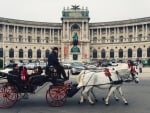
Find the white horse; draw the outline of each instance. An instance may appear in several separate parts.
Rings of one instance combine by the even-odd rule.
[[[136,74],[133,75],[135,76],[131,76],[130,71],[128,68],[127,64],[122,64],[116,67],[110,68],[109,71],[111,75],[110,77],[109,77],[104,74],[108,74],[103,71],[98,72],[89,70],[85,70],[81,71],[81,72],[78,77],[78,88],[83,88],[82,92],[81,90],[80,103],[83,103],[84,101],[85,96],[87,96],[90,103],[93,104],[94,104],[94,102],[91,97],[90,94],[91,92],[96,100],[96,97],[93,92],[93,88],[96,87],[101,89],[105,89],[108,88],[109,90],[107,95],[105,99],[104,97],[104,101],[106,105],[109,105],[109,98],[113,92],[118,91],[121,96],[122,99],[125,105],[128,105],[128,103],[124,96],[122,91],[121,86],[124,81],[132,81],[134,80],[137,84],[139,81],[139,80]],[[118,100],[118,98],[115,94],[115,99]]]

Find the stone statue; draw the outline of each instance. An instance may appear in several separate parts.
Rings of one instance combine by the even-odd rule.
[[[80,51],[80,50],[77,46],[73,46],[71,49],[71,52],[74,52],[79,53]]]
[[[78,45],[78,36],[76,32],[73,37],[73,43],[74,47],[76,45]]]

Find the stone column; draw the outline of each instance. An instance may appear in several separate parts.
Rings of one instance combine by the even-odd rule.
[[[129,37],[128,30],[128,26],[126,26],[126,32],[127,42],[129,42]]]
[[[123,27],[123,39],[124,37],[123,42],[127,42],[127,39],[125,35],[125,27]]]
[[[108,29],[108,36],[107,34],[108,38],[108,43],[110,43],[110,26]]]
[[[24,40],[27,39],[28,35],[28,27],[24,27],[26,28],[26,34],[25,32],[26,35],[23,42],[27,42]]]
[[[37,43],[37,28],[35,28],[35,32],[34,43]]]
[[[63,23],[62,36],[62,40],[66,39],[65,38],[65,24]]]
[[[9,36],[9,25],[7,25],[7,40],[10,41]]]
[[[145,36],[147,40],[147,35],[148,37],[147,32],[147,23],[146,25],[145,28],[146,26],[145,31]]]
[[[142,24],[142,35],[141,39],[142,37],[141,41],[144,40],[145,40],[145,33],[143,32],[145,32],[144,28],[144,24]]]
[[[2,28],[3,37],[3,41],[5,44],[6,38],[6,25],[3,24],[3,30]],[[3,47],[3,49],[4,49],[4,48]]]
[[[86,39],[89,40],[89,33],[88,22],[86,22],[86,31],[85,36],[86,34]]]
[[[46,43],[46,36],[45,38],[46,33],[46,29],[44,27],[43,29],[43,41],[44,39],[43,43]],[[46,56],[45,55],[45,57],[46,57]]]
[[[15,26],[13,26],[13,38],[14,38],[13,42],[17,42],[18,37],[15,36]]]
[[[137,38],[136,36],[135,38],[135,34],[134,31],[135,33],[134,25],[132,26],[133,30],[132,32],[133,36],[135,42]]]
[[[16,35],[16,37],[18,37],[19,27],[17,25],[17,29],[15,30],[17,30]],[[17,42],[18,42],[18,41],[17,40]]]
[[[40,33],[40,38],[41,36],[40,40],[41,38],[41,43],[43,43],[43,28],[41,28]]]
[[[54,43],[54,27],[52,30],[52,35],[53,45]]]
[[[26,30],[26,27],[23,27],[23,43],[26,37],[27,39],[27,43],[28,41],[28,37],[26,33],[25,30],[26,32],[25,28]],[[17,38],[18,36],[18,30],[19,28],[17,26]]]
[[[91,38],[92,41],[91,41],[93,44],[93,29],[91,29],[91,36],[92,40]]]
[[[138,30],[137,29],[137,25],[134,27],[136,27],[135,32],[135,37],[137,38],[138,37],[137,34]],[[133,32],[134,32],[134,31],[133,30]]]
[[[50,31],[49,35],[50,39],[49,37],[50,40],[50,44],[52,39],[51,31],[51,27],[49,30],[49,33]]]
[[[119,35],[120,37],[119,32],[119,27],[117,27],[117,42],[120,43],[120,38]]]
[[[68,34],[67,39],[71,40],[70,39],[70,35],[69,28],[69,22],[67,20],[67,36]]]
[[[99,41],[99,29],[97,27],[97,44]]]
[[[100,43],[102,43],[102,37],[101,34],[102,36],[101,29],[100,27]]]
[[[106,26],[105,30],[106,28],[106,36],[105,34],[106,38],[106,42],[108,40],[108,31]],[[109,43],[107,42],[104,43]]]

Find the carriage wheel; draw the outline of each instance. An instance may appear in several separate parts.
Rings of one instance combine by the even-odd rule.
[[[61,106],[65,103],[66,99],[66,92],[63,88],[63,86],[50,86],[50,87],[47,91],[46,96],[46,100],[49,105],[50,103],[50,106],[57,107]]]
[[[18,96],[17,89],[13,86],[7,83],[3,85],[0,87],[0,108],[7,108],[11,107],[17,102],[18,98]]]

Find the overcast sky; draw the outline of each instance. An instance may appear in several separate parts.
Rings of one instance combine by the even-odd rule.
[[[133,19],[137,18],[150,17],[150,0],[0,0],[0,17],[1,17],[24,20],[34,21],[45,22],[61,22],[60,17],[61,19],[62,14],[63,13],[61,13],[64,7],[70,7],[71,9],[71,5],[75,5],[75,4],[80,6],[80,8],[84,7],[88,7],[89,11],[90,18],[91,18],[90,22],[104,22],[122,20]]]

